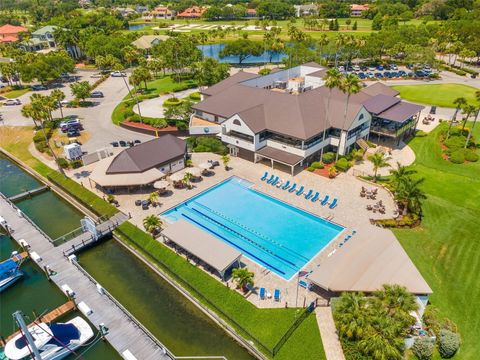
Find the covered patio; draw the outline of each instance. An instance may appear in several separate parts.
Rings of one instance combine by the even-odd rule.
[[[256,163],[263,159],[267,159],[270,160],[272,169],[274,169],[274,162],[290,167],[291,175],[294,176],[296,166],[301,163],[304,159],[302,156],[296,155],[282,150],[267,146],[266,146],[255,152],[254,162]]]
[[[194,225],[184,220],[179,220],[174,223],[169,224],[167,228],[162,231],[161,235],[163,238],[164,242],[172,242],[190,254],[199,259],[217,272],[223,280],[225,278],[225,274],[232,266],[236,265],[240,266],[241,253],[208,233],[200,229]]]

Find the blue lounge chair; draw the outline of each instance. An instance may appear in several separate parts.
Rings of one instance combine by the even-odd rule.
[[[280,301],[280,291],[279,289],[275,289],[274,292],[274,300],[276,301]]]
[[[310,189],[308,193],[305,195],[305,199],[307,199],[307,200],[312,196],[313,192],[314,191]]]
[[[270,178],[268,179],[270,180],[267,180],[268,185],[269,184],[274,180],[275,176],[272,174]]]
[[[265,292],[266,294],[265,288],[261,287],[263,288],[260,288],[259,296],[261,300],[264,300],[265,298]]]
[[[320,204],[323,206],[327,203],[329,199],[329,195],[326,195],[323,200],[322,200]]]
[[[266,180],[268,176],[268,172],[264,172],[266,173],[262,176],[264,177],[261,177],[261,181],[265,181]]]
[[[310,200],[313,202],[317,201],[319,197],[319,192],[316,192],[312,199]]]
[[[286,190],[290,185],[290,181],[288,179],[287,181],[283,187],[282,186],[282,190]]]
[[[299,196],[303,193],[304,189],[304,186],[301,186],[300,188],[296,193],[297,196]]]
[[[332,209],[336,207],[337,203],[337,199],[335,197],[331,203],[330,202],[329,208]]]
[[[271,184],[273,186],[279,181],[279,177],[277,176],[273,181]]]
[[[295,191],[296,189],[296,183],[294,183],[291,187],[291,188],[287,190],[291,193]]]
[[[304,280],[300,280],[299,282],[299,286],[304,287],[302,288],[310,289],[312,285],[310,285],[312,284]]]

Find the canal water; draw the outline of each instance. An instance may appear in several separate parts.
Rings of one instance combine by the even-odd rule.
[[[66,302],[66,298],[57,286],[47,280],[40,268],[28,259],[21,267],[24,274],[23,278],[7,289],[0,293],[0,335],[6,337],[13,333],[16,329],[12,315],[14,311],[21,310],[24,314],[27,320],[34,320],[33,312],[39,314],[50,311]],[[87,360],[106,360],[108,359],[117,360],[122,359],[118,354],[107,342],[100,341],[82,355],[82,359]],[[0,261],[8,259],[14,250],[20,251],[15,241],[0,233]],[[67,321],[76,316],[81,316],[79,312],[74,312],[59,319],[59,321]],[[70,356],[65,360],[73,360],[76,356]],[[81,348],[78,353],[82,352],[87,348]]]
[[[174,288],[112,238],[79,255],[79,263],[104,287],[118,300],[146,327],[177,356],[225,356],[230,360],[241,360],[252,359],[251,355],[241,347],[203,313]]]
[[[220,44],[212,44],[197,46],[202,52],[204,57],[210,57],[215,59],[219,61],[219,62],[237,64],[239,63],[239,56],[229,56],[222,58],[220,56],[220,52],[226,45],[222,43]],[[275,52],[271,54],[269,52],[265,52],[259,56],[250,56],[241,63],[244,64],[260,64],[272,62],[273,63],[279,63],[288,56],[284,53],[280,52]]]

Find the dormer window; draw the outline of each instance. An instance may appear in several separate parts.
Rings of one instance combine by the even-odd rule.
[[[234,119],[233,122],[234,126],[235,125],[241,126],[241,123],[238,119]]]

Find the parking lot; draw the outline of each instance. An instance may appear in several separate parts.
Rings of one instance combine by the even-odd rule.
[[[435,78],[437,73],[428,65],[416,65],[398,66],[395,64],[387,64],[383,65],[372,66],[358,65],[348,66],[346,70],[344,66],[339,66],[338,69],[341,72],[354,73],[362,80],[404,79],[422,79]]]

